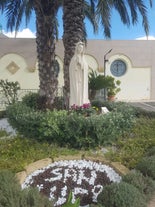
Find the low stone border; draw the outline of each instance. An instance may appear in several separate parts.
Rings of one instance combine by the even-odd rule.
[[[99,156],[90,156],[77,155],[73,156],[61,156],[57,158],[53,159],[48,158],[36,161],[36,162],[30,164],[26,167],[24,171],[17,173],[16,175],[21,185],[24,181],[25,181],[26,177],[32,173],[33,172],[41,168],[45,167],[54,162],[62,160],[75,160],[84,159],[94,161],[99,161],[103,163],[104,164],[108,165],[114,169],[115,171],[121,175],[127,174],[129,171],[129,169],[122,165],[118,162],[110,162],[104,159],[103,157]]]

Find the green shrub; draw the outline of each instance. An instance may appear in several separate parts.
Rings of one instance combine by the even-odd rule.
[[[20,185],[18,184],[17,179],[16,179],[14,174],[8,171],[0,171],[0,207],[17,207],[20,199],[21,191]]]
[[[136,169],[138,169],[144,176],[148,176],[155,180],[155,155],[147,157],[143,157],[141,161],[137,164]]]
[[[53,108],[59,110],[64,110],[65,108],[65,104],[64,97],[60,96],[59,97],[55,97],[53,105]]]
[[[83,115],[79,115],[75,113],[69,114],[65,111],[48,111],[44,117],[42,122],[41,125],[40,131],[43,137],[50,142],[56,143],[57,144],[62,147],[63,146],[65,146],[77,148],[85,147],[86,145],[87,149],[89,146],[87,142],[87,139],[85,139],[88,134],[88,129],[90,128],[89,119],[86,119]],[[92,137],[90,137],[91,141]],[[93,144],[90,145],[93,146]]]
[[[108,107],[106,108],[110,111],[117,111],[125,113],[126,112],[131,113],[135,115],[136,113],[136,109],[134,107],[127,103],[119,101],[117,102],[105,101],[97,100],[93,100],[91,103],[92,106],[99,107]]]
[[[129,135],[130,136],[133,138],[137,138],[138,136],[138,138],[145,139],[149,141],[150,139],[154,139],[155,140],[155,126],[154,128],[155,123],[155,119],[153,119],[146,117],[141,117],[143,118],[138,118],[136,122],[136,125],[135,126]],[[151,143],[150,148],[152,144],[153,143]],[[155,141],[153,142],[155,143]],[[155,146],[155,144],[153,145]]]
[[[148,149],[146,152],[146,156],[155,156],[155,146],[152,146],[149,148]]]
[[[94,107],[100,108],[104,106],[104,102],[100,100],[95,100],[91,101],[91,106]]]
[[[135,167],[140,160],[144,157],[147,151],[154,146],[155,146],[155,126],[154,128],[155,123],[155,119],[143,118],[138,118],[132,128],[130,128],[129,132],[115,143],[115,151],[111,150],[106,154],[107,158],[113,161],[121,162],[122,164],[131,169],[135,168]]]
[[[20,90],[20,86],[18,81],[14,82],[9,82],[11,81],[1,79],[0,82],[0,89],[4,95],[6,101],[6,105],[9,105],[14,103],[18,101],[18,91]]]
[[[29,206],[38,207],[51,207],[51,203],[48,199],[48,198],[43,197],[38,191],[37,189],[33,189],[21,190],[21,187],[17,179],[14,174],[8,171],[0,171],[0,207],[31,207]]]
[[[4,110],[2,111],[0,111],[0,119],[3,118],[7,117],[6,116],[6,111]]]
[[[40,96],[39,93],[29,92],[31,93],[26,94],[22,99],[22,103],[31,108],[37,110],[43,109],[45,108],[45,104],[46,100],[44,96]]]
[[[27,188],[29,189],[24,189],[21,194],[20,203],[19,207],[33,207],[31,206],[36,207],[50,207],[54,206],[50,200],[46,197],[40,194],[37,188]],[[18,207],[17,205],[16,207]]]
[[[43,110],[47,107],[45,107],[46,103],[46,98],[44,96],[40,96],[38,92],[37,93],[35,92],[29,92],[29,93],[25,95],[22,99],[22,103],[23,103],[27,106],[36,110]],[[59,110],[66,108],[65,107],[64,102],[64,98],[62,97],[57,97],[54,99],[53,108]]]
[[[25,105],[34,109],[37,109],[38,108],[38,104],[39,94],[38,93],[30,92],[29,93],[25,95],[22,99],[23,104],[25,104]]]
[[[13,104],[8,107],[7,108],[6,112],[7,114],[8,120],[12,127],[16,129],[18,132],[26,137],[40,139],[40,131],[39,133],[40,124],[44,114],[43,112],[34,110],[34,109],[29,107],[22,103],[18,103],[20,102]]]
[[[64,143],[67,142],[70,147],[79,148],[90,148],[94,147],[98,145],[98,140],[96,137],[96,130],[95,132],[91,121],[91,119],[96,116],[84,117],[83,115],[74,113],[65,117],[63,125],[60,127],[64,130],[61,131],[62,135],[62,139]]]
[[[125,114],[118,112],[112,112],[102,116],[96,117],[96,121],[95,119],[92,125],[96,127],[95,129],[96,131],[96,135],[100,141],[100,144],[112,144],[112,143],[117,141],[119,137],[123,136],[126,132],[130,130],[134,123],[134,119],[133,119],[132,115],[127,117]]]
[[[56,141],[63,146],[67,144],[68,146],[76,148],[90,148],[95,147],[100,145],[104,145],[111,144],[117,140],[119,136],[120,136],[132,126],[132,120],[128,117],[127,121],[124,119],[122,114],[120,113],[111,113],[104,115],[94,115],[86,117],[80,114],[72,113],[72,114],[61,116],[61,121],[59,118],[59,124],[55,118],[54,120],[56,125],[57,122],[59,127],[59,134],[55,135]],[[49,121],[45,121],[46,126],[48,122]],[[46,128],[46,134],[48,130]],[[51,117],[50,115],[50,119],[52,119]],[[50,129],[49,126],[48,129]]]
[[[146,207],[146,204],[145,199],[142,193],[139,192],[138,189],[133,186],[129,184],[124,182],[119,182],[121,183],[114,183],[110,185],[105,186],[102,192],[99,194],[98,199],[99,206],[108,207]]]
[[[135,138],[135,139],[126,137],[126,139],[124,139],[124,138],[120,140],[116,143],[115,144],[116,149],[114,152],[113,150],[109,151],[106,155],[106,157],[112,161],[120,162],[128,168],[132,170],[141,159],[144,155],[146,150],[147,149],[149,144],[148,140],[143,139],[139,138]]]
[[[26,137],[33,138],[40,140],[46,140],[52,143],[55,143],[61,146],[66,146],[77,148],[96,147],[94,146],[102,145],[111,144],[116,141],[119,137],[124,135],[128,131],[130,130],[134,123],[134,119],[133,114],[129,112],[127,116],[127,109],[126,113],[117,111],[112,112],[105,115],[100,114],[100,115],[93,114],[91,110],[91,115],[87,117],[83,114],[74,112],[68,113],[62,110],[58,111],[57,110],[49,111],[51,110],[43,111],[39,111],[29,107],[22,103],[17,103],[12,105],[7,108],[7,115],[9,119],[10,124],[21,134]]]
[[[135,187],[142,193],[146,196],[146,200],[149,201],[151,197],[155,190],[155,182],[149,177],[145,177],[141,172],[137,171],[133,171],[127,174],[122,177],[122,181],[123,181],[132,185]]]
[[[4,138],[5,136],[5,138],[10,135],[7,131],[6,133],[6,130],[0,129],[0,138]]]
[[[19,172],[24,170],[27,165],[34,162],[38,160],[44,159],[48,157],[53,159],[61,155],[74,155],[78,153],[78,151],[72,149],[64,148],[60,148],[59,146],[46,143],[47,142],[39,142],[35,140],[23,138],[16,138],[18,137],[11,139],[6,139],[0,140],[0,169],[8,169],[14,172]]]
[[[63,145],[62,135],[63,127],[64,122],[65,124],[65,119],[67,115],[67,111],[63,110],[57,111],[58,110],[54,110],[52,111],[48,110],[43,114],[42,119],[40,123],[40,128],[38,129],[41,137],[42,137],[42,139],[48,140],[50,142],[57,143],[61,145],[61,144]],[[64,143],[66,140],[65,138]]]

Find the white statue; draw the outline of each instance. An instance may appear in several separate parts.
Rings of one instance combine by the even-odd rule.
[[[71,60],[69,68],[70,84],[70,106],[73,106],[74,104],[77,106],[81,106],[86,103],[89,103],[88,94],[88,65],[85,59],[84,54],[84,43],[82,42],[78,42],[75,49],[75,53]]]

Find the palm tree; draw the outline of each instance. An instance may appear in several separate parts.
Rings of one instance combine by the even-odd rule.
[[[67,107],[69,103],[69,87],[70,89],[69,82],[69,64],[74,53],[75,45],[79,40],[83,40],[85,36],[84,19],[84,9],[83,11],[84,0],[63,0],[63,23],[64,27],[63,42],[65,51],[64,52],[64,95],[66,103],[65,103]],[[73,14],[72,10],[73,12],[74,10],[74,16]]]
[[[64,33],[63,35],[64,53],[64,94],[66,102],[66,106],[68,107],[69,93],[70,86],[69,85],[69,65],[72,57],[74,53],[76,43],[80,41],[84,41],[86,44],[86,30],[84,22],[85,15],[87,17],[92,24],[94,29],[95,33],[97,29],[97,25],[95,20],[94,11],[94,6],[93,1],[89,2],[92,4],[88,5],[87,1],[81,0],[63,0],[63,25]]]
[[[65,50],[64,61],[64,79],[65,87],[64,85],[66,99],[68,100],[69,94],[69,67],[70,61],[74,53],[75,48],[75,44],[80,40],[86,40],[86,33],[84,25],[84,19],[88,11],[93,14],[95,9],[96,16],[98,20],[103,26],[103,33],[106,38],[111,38],[111,13],[114,8],[119,14],[123,23],[128,26],[136,24],[138,21],[138,12],[142,17],[142,24],[144,29],[147,36],[149,31],[149,26],[147,16],[147,8],[143,0],[89,0],[91,8],[85,6],[88,1],[80,0],[63,0],[63,11],[64,9],[63,24],[64,30],[63,41]],[[152,6],[152,0],[149,0],[150,6]],[[131,15],[130,17],[129,12]]]
[[[61,5],[61,1],[57,0],[15,0],[17,1],[11,0],[2,0],[0,8],[3,12],[6,12],[7,18],[7,26],[11,31],[15,28],[16,32],[20,25],[23,16],[24,14],[26,18],[26,22],[28,22],[31,16],[32,11],[34,10],[36,15],[36,36],[37,52],[38,64],[40,84],[40,90],[39,90],[41,97],[45,97],[46,101],[46,107],[51,108],[55,98],[57,89],[58,82],[57,77],[56,71],[54,66],[55,60],[55,41],[57,38],[57,22],[56,17],[58,10]]]
[[[55,55],[55,41],[57,34],[55,18],[59,7],[60,6],[58,2],[59,1],[53,0],[52,1],[46,0],[40,0],[38,4],[38,0],[34,0],[34,8],[36,16],[36,32],[37,30],[36,39],[37,46],[38,62],[39,71],[40,85],[40,95],[46,97],[47,102],[46,104],[47,108],[51,108],[55,98],[58,84],[57,75],[56,71],[54,67]]]

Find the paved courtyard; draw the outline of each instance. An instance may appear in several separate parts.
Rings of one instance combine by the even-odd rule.
[[[146,101],[142,102],[139,101],[135,102],[130,102],[128,103],[136,107],[139,107],[145,110],[150,111],[155,111],[155,100],[151,101],[146,102],[148,101],[144,102]]]

